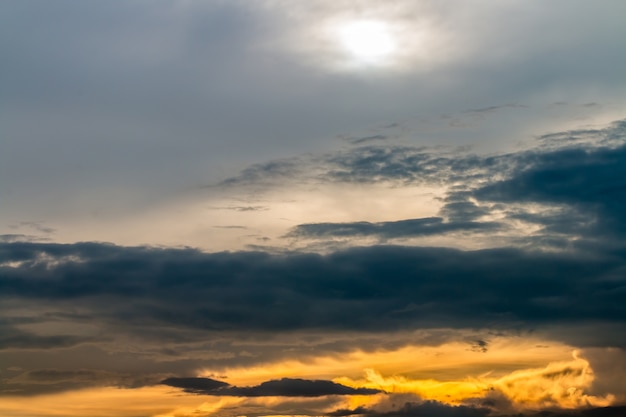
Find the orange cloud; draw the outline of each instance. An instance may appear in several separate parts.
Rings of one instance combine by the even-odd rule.
[[[572,347],[528,338],[516,337],[494,337],[487,342],[476,344],[482,348],[478,350],[469,343],[456,342],[435,346],[406,346],[395,350],[355,351],[344,354],[322,356],[305,361],[283,361],[251,367],[241,367],[199,372],[199,376],[226,375],[229,385],[250,386],[272,379],[288,377],[330,380],[348,386],[381,389],[389,393],[369,396],[358,396],[307,398],[292,398],[276,397],[252,398],[205,396],[184,393],[177,389],[161,385],[134,389],[98,388],[29,397],[3,397],[0,403],[0,415],[18,417],[129,416],[177,417],[218,414],[228,416],[248,414],[263,415],[316,415],[322,410],[353,409],[363,407],[379,411],[393,402],[404,401],[433,400],[452,405],[492,398],[497,395],[515,409],[539,409],[545,407],[574,408],[584,406],[604,406],[613,404],[615,397],[606,393],[592,395],[590,389],[595,377],[589,362],[575,353],[572,358]]]
[[[573,360],[549,363],[545,368],[524,369],[514,372],[494,382],[494,386],[503,393],[515,403],[535,408],[557,406],[563,408],[574,408],[582,406],[609,406],[615,398],[611,393],[603,397],[586,394],[586,390],[590,388],[595,377],[588,361],[578,356],[577,351],[573,351]]]
[[[552,362],[543,367],[520,369],[501,377],[496,378],[488,374],[451,381],[441,381],[433,379],[416,379],[399,375],[385,376],[372,369],[366,370],[364,378],[355,380],[348,378],[337,378],[336,382],[347,385],[382,389],[391,394],[413,394],[423,399],[433,400],[456,405],[476,398],[487,397],[494,391],[501,393],[517,408],[539,409],[547,407],[574,408],[588,406],[609,406],[615,401],[615,395],[595,396],[587,393],[594,379],[594,374],[588,361],[582,358],[574,351],[572,360]],[[350,407],[372,405],[372,400],[347,402]]]

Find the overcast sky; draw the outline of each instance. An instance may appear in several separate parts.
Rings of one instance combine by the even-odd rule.
[[[7,0],[0,3],[0,414],[9,416],[84,415],[104,416],[279,415],[495,416],[549,409],[570,416],[585,406],[590,417],[602,406],[624,414],[626,365],[626,176],[626,3],[621,0],[489,1],[206,0],[148,1]]]

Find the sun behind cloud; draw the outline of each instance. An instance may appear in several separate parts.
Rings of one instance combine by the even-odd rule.
[[[351,22],[341,26],[338,31],[339,37],[342,45],[352,58],[362,63],[375,64],[384,64],[388,59],[396,50],[397,44],[386,23],[379,21],[369,20]]]

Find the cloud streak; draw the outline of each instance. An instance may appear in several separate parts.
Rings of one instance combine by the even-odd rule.
[[[368,222],[304,224],[296,226],[285,237],[305,237],[312,238],[335,237],[348,237],[373,236],[385,239],[394,238],[437,235],[455,232],[482,232],[495,231],[505,226],[499,222],[475,222],[469,221],[445,222],[443,218],[437,217],[429,217],[431,218],[412,219],[397,221],[373,223]]]

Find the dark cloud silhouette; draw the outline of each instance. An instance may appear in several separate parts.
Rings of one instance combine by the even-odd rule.
[[[233,389],[233,395],[250,396],[286,396],[313,397],[329,395],[372,395],[383,392],[379,390],[367,388],[354,388],[335,383],[331,381],[321,380],[311,380],[284,378],[283,379],[264,382],[258,386],[237,388]]]
[[[173,377],[163,380],[160,384],[181,388],[186,392],[198,394],[211,395],[253,397],[275,396],[292,397],[316,397],[332,395],[372,395],[383,392],[379,390],[366,388],[353,388],[325,380],[312,380],[285,378],[263,382],[257,386],[247,387],[240,387],[232,386],[226,383],[208,378],[177,378]]]
[[[225,388],[230,387],[230,385],[224,382],[208,378],[196,377],[170,377],[160,382],[161,384],[183,389],[187,392],[196,393],[209,393],[218,391]]]

